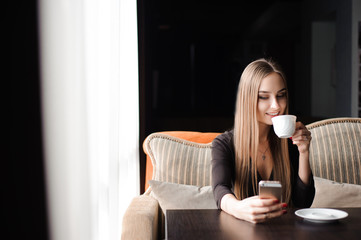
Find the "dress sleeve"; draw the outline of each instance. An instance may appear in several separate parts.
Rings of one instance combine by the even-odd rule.
[[[234,195],[232,188],[234,180],[234,150],[233,144],[231,139],[233,134],[226,132],[215,139],[212,143],[212,185],[214,197],[218,208],[221,209],[221,200],[223,196],[230,193]]]
[[[298,174],[299,158],[299,154],[296,146],[293,145],[291,141],[289,143],[289,148],[290,158],[292,169],[292,202],[294,206],[294,207],[301,208],[307,208],[311,206],[315,195],[315,191],[313,175],[312,171],[310,176],[309,183],[305,184],[300,178]]]

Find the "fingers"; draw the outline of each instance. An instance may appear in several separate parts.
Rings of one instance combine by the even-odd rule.
[[[296,130],[293,136],[292,137],[293,144],[298,145],[303,143],[305,144],[309,144],[312,139],[311,133],[301,122],[297,122],[296,125]]]
[[[301,122],[297,122],[296,125],[296,129],[294,135],[292,136],[292,140],[294,137],[301,136],[311,136],[311,132],[309,131],[308,130]]]
[[[259,223],[267,221],[267,220],[279,217],[287,213],[287,211],[286,210],[281,208],[275,211],[271,211],[258,214],[251,215],[250,217],[250,221],[254,223]]]
[[[260,206],[251,208],[250,211],[250,213],[256,215],[263,214],[276,211],[282,210],[282,209],[287,207],[287,204],[285,203],[277,203],[279,204],[268,205]]]
[[[275,198],[262,198],[258,196],[254,196],[254,197],[248,199],[250,199],[254,198],[255,200],[250,202],[250,206],[255,207],[264,207],[273,205],[279,203],[279,200]]]
[[[282,210],[270,212],[263,214],[263,219],[265,220],[274,218],[282,216],[283,214],[287,213],[287,211],[283,209],[280,209]]]

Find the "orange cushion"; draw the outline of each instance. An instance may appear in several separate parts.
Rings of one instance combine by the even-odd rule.
[[[183,139],[189,141],[199,143],[208,143],[212,142],[214,138],[218,136],[221,133],[205,132],[207,133],[202,132],[186,131],[165,131],[163,132],[158,132],[160,133]],[[150,158],[147,153],[147,152],[144,153],[147,155],[146,160],[146,168],[145,191],[147,190],[149,186],[148,181],[152,179],[153,171],[153,166]],[[144,148],[144,144],[145,140],[143,143],[143,150]]]

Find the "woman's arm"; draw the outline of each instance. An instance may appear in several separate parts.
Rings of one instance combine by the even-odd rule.
[[[303,183],[307,185],[310,183],[311,170],[309,162],[309,150],[311,139],[312,139],[311,134],[307,129],[301,122],[297,122],[296,125],[296,130],[293,136],[292,137],[293,144],[297,145],[299,153],[299,161],[298,174]]]
[[[314,182],[312,172],[310,167],[309,158],[309,152],[310,142],[312,138],[310,133],[307,129],[301,122],[296,122],[296,130],[292,139],[293,144],[297,147],[297,150],[291,150],[292,156],[290,155],[291,160],[294,174],[292,182],[293,182],[292,189],[292,201],[295,207],[301,207],[299,208],[307,207],[311,207],[314,197],[315,193]]]
[[[233,194],[232,190],[232,186],[234,181],[234,151],[232,139],[232,132],[225,132],[217,137],[212,143],[212,185],[214,197],[217,205],[220,210],[221,208],[221,200],[224,195],[229,194]]]

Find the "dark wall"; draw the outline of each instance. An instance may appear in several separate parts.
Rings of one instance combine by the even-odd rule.
[[[297,111],[297,115],[309,115],[309,102],[296,110],[292,92],[296,91],[294,81],[297,75],[296,62],[302,57],[296,54],[303,53],[306,46],[302,38],[302,24],[301,20],[302,1],[213,1],[183,1],[177,0],[171,1],[157,0],[147,1],[139,0],[139,21],[141,93],[141,120],[146,134],[156,131],[173,130],[222,131],[232,126],[235,98],[240,75],[246,65],[257,58],[266,57],[272,58],[279,62],[285,71],[288,79],[291,99],[291,109]],[[309,82],[305,82],[305,86],[309,86]]]
[[[210,132],[222,132],[232,127],[236,93],[240,76],[244,68],[253,60],[263,57],[272,58],[280,63],[286,73],[290,95],[290,108],[292,113],[308,121],[310,112],[309,72],[305,71],[306,67],[299,68],[299,63],[307,63],[307,39],[301,38],[304,30],[301,19],[303,1],[299,0],[289,1],[269,0],[261,1],[198,1],[176,0],[171,1],[161,0],[138,0],[140,79],[140,118],[141,127],[140,145],[149,133],[160,131],[179,130]],[[303,90],[301,97],[295,98],[298,89],[294,79],[300,79]],[[145,169],[145,157],[141,154],[141,177]]]
[[[6,163],[5,174],[5,193],[3,196],[5,203],[3,206],[6,212],[6,230],[10,231],[10,235],[4,234],[12,239],[48,239],[45,192],[43,155],[42,154],[41,119],[40,102],[40,89],[38,43],[37,14],[37,0],[24,0],[22,1],[13,1],[6,6],[8,31],[5,36],[10,36],[10,49],[6,49],[10,53],[8,58],[11,63],[11,67],[5,70],[10,78],[11,87],[10,110],[10,133],[7,142],[7,149],[9,153],[5,159],[1,159]]]

